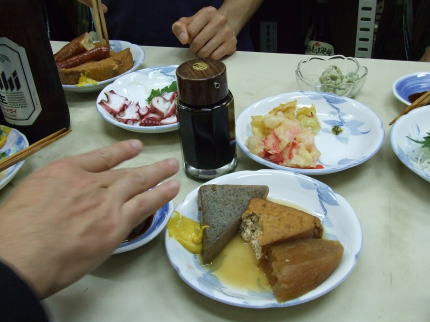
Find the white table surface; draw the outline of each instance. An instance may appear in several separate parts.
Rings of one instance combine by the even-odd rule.
[[[290,308],[257,310],[239,308],[219,303],[204,297],[182,282],[169,263],[164,248],[164,234],[160,235],[148,245],[134,251],[113,256],[99,267],[73,285],[44,301],[56,321],[188,321],[358,321],[430,321],[430,213],[429,209],[430,185],[405,167],[396,157],[390,147],[388,122],[404,108],[403,104],[396,100],[391,91],[392,83],[404,74],[430,70],[430,63],[361,59],[369,69],[368,78],[362,90],[355,99],[372,108],[385,123],[386,137],[382,150],[370,160],[360,166],[338,173],[314,177],[326,183],[349,201],[361,221],[363,232],[363,248],[357,265],[349,277],[332,292],[311,302]],[[146,164],[167,157],[182,158],[178,133],[138,134],[123,130],[106,123],[98,114],[95,107],[97,93],[83,94],[67,93],[73,132],[29,158],[14,180],[0,192],[1,200],[29,173],[54,159],[83,152],[125,139],[138,138],[144,142],[145,149],[141,156],[124,164],[131,166]],[[297,62],[303,57],[299,55],[239,52],[226,60],[229,87],[235,97],[236,116],[249,104],[264,97],[286,92],[298,90],[294,74]],[[178,64],[193,57],[187,49],[152,47],[146,46],[143,67]],[[181,191],[174,201],[177,206],[190,191],[201,184],[186,177],[182,168],[176,176],[181,182]],[[239,164],[237,170],[260,169],[260,165],[250,160],[239,152]],[[63,43],[53,42],[54,51]]]

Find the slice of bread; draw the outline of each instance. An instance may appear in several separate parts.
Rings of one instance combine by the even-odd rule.
[[[210,263],[238,231],[241,220],[241,215],[247,207],[249,200],[255,197],[264,198],[267,196],[269,190],[268,186],[262,185],[202,185],[198,192],[198,205],[201,224],[209,226],[204,231],[202,245],[202,259],[205,264]]]
[[[256,255],[257,259],[261,258],[264,250],[264,246],[286,240],[291,240],[303,238],[321,238],[323,230],[320,220],[318,218],[300,210],[273,202],[265,199],[257,198],[251,199],[247,208],[242,215],[241,234],[242,238],[250,244]]]
[[[114,53],[108,58],[98,61],[93,61],[82,64],[75,67],[64,69],[59,69],[59,74],[62,84],[74,85],[78,83],[81,73],[92,79],[98,81],[102,81],[119,75],[130,69],[133,65],[133,59],[129,47],[119,52]]]
[[[302,240],[288,241],[266,247],[265,255],[259,262],[260,266],[265,273],[276,297],[278,301],[286,301],[300,296],[310,291],[315,288],[323,282],[335,271],[341,260],[343,253],[343,247],[340,242],[332,240],[318,239],[300,239]]]

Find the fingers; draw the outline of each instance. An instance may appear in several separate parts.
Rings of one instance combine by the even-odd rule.
[[[121,203],[125,202],[137,195],[142,193],[155,186],[162,181],[176,173],[179,168],[179,162],[175,159],[168,159],[152,164],[152,165],[131,169],[127,169],[123,171],[120,170],[117,174],[122,172],[122,176],[117,181],[113,183],[110,189],[115,197],[118,198]]]
[[[123,205],[122,210],[124,216],[124,220],[128,223],[123,228],[123,235],[127,234],[134,228],[163,205],[174,198],[179,191],[180,183],[176,180],[172,180],[163,183],[150,190],[136,196]]]
[[[92,172],[98,172],[110,169],[124,161],[133,158],[141,152],[143,148],[143,144],[138,140],[127,140],[93,151],[68,158],[73,163],[83,169]]]
[[[182,45],[185,45],[189,43],[190,39],[189,32],[188,34],[187,28],[190,21],[190,17],[182,17],[172,25],[172,31],[178,39]]]
[[[205,58],[220,59],[227,55],[233,54],[236,49],[237,41],[233,30],[229,25],[226,17],[219,12],[215,7],[207,7],[198,11],[195,15],[191,17],[187,28],[190,39],[190,50],[200,57]]]

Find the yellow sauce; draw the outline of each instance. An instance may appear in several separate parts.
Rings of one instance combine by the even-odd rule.
[[[179,212],[175,211],[169,220],[167,227],[169,236],[174,238],[185,248],[192,253],[197,254],[201,254],[203,231],[204,227],[197,222],[187,217],[181,215]]]
[[[214,273],[223,284],[236,288],[251,291],[262,292],[266,291],[270,293],[271,289],[264,272],[257,266],[257,261],[253,252],[249,244],[243,241],[239,234],[237,234],[216,258],[212,264],[208,265],[210,270]]]
[[[79,81],[76,85],[76,86],[81,87],[88,85],[95,85],[99,83],[95,80],[86,76],[85,74],[81,74],[79,80]]]

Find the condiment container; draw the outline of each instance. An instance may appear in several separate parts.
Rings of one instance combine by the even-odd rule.
[[[208,59],[193,59],[182,64],[177,68],[178,100],[177,109],[180,126],[180,135],[184,160],[185,171],[188,176],[196,179],[207,180],[233,171],[237,165],[235,131],[234,101],[232,93],[228,89],[225,63]]]

